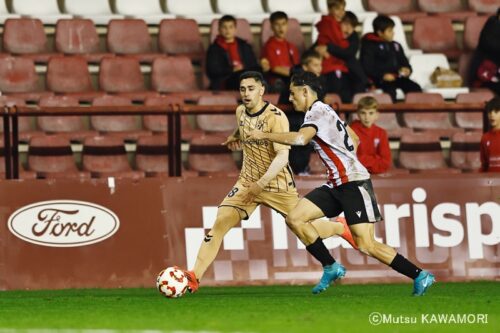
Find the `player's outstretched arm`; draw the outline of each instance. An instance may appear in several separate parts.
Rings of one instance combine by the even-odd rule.
[[[316,134],[316,129],[311,126],[300,128],[299,132],[273,133],[266,133],[261,131],[255,130],[250,131],[247,135],[249,139],[262,140],[267,140],[283,144],[290,145],[304,146],[308,144]]]
[[[243,201],[246,203],[250,203],[254,201],[255,197],[256,197],[262,192],[272,179],[276,178],[279,173],[285,168],[288,162],[289,149],[283,149],[282,150],[278,150],[276,155],[265,174],[261,178],[255,182],[250,184],[246,192],[243,197]]]

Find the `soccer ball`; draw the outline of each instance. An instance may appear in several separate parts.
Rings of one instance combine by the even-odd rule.
[[[175,298],[183,296],[186,292],[188,288],[188,281],[183,271],[176,267],[169,267],[164,270],[160,272],[157,278],[156,284],[157,288],[161,294],[168,298]]]

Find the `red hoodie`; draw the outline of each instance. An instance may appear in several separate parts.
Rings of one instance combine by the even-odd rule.
[[[219,35],[218,35],[216,39],[216,43],[224,49],[228,54],[231,60],[232,66],[235,67],[242,64],[239,52],[237,40],[235,38],[233,42],[227,43],[223,37]]]
[[[368,170],[372,174],[377,174],[387,172],[391,167],[392,161],[387,132],[374,124],[369,128],[365,127],[359,120],[356,120],[349,125],[359,137],[360,141],[357,150],[357,156],[360,161]]]
[[[480,151],[482,171],[487,172],[500,172],[500,130],[492,130],[483,134],[481,140]]]
[[[292,67],[299,63],[299,54],[296,46],[285,39],[281,40],[273,36],[268,39],[262,50],[262,57],[268,59],[271,69],[277,67],[281,66],[286,67]]]
[[[341,30],[340,23],[334,18],[330,16],[322,16],[322,20],[315,25],[319,33],[317,41],[317,45],[327,45],[331,43],[336,45],[342,48],[347,48],[349,45],[347,40],[345,39]],[[331,55],[329,58],[324,58],[322,64],[322,74],[324,74],[339,70],[343,72],[348,72],[347,68],[344,61]]]

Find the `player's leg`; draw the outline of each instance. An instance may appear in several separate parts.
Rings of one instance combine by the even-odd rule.
[[[345,269],[341,264],[337,263],[323,243],[317,231],[309,221],[315,220],[326,215],[328,217],[336,216],[340,213],[339,209],[340,205],[334,198],[332,198],[327,187],[320,187],[307,194],[305,198],[301,199],[297,205],[288,215],[286,219],[287,224],[290,228],[299,238],[307,240],[306,249],[323,265],[323,274],[319,282],[312,290],[315,294],[319,293],[327,289],[331,283],[345,275]]]
[[[311,222],[311,223],[318,233],[321,238],[325,239],[329,238],[333,236],[339,236],[346,240],[353,248],[357,249],[357,246],[354,240],[349,227],[345,218],[343,217],[338,217],[333,221],[322,219],[318,219]]]
[[[220,205],[217,214],[216,220],[212,228],[205,237],[200,247],[195,265],[192,271],[185,271],[189,281],[189,288],[191,292],[195,292],[198,288],[198,284],[207,269],[212,263],[217,255],[224,237],[230,229],[237,225],[242,219],[246,219],[255,209],[258,203],[248,203],[244,202],[242,186],[238,181]]]
[[[374,223],[382,219],[377,204],[370,180],[362,181],[348,183],[336,192],[344,208],[346,218],[355,241],[360,251],[372,257],[389,266],[398,272],[414,280],[414,295],[422,295],[425,291],[434,281],[434,276],[418,267],[412,263],[393,248],[376,240],[374,236]]]
[[[224,237],[230,229],[236,226],[241,220],[241,212],[238,208],[226,206],[223,206],[218,209],[216,220],[213,227],[206,235],[200,247],[193,270],[198,280],[201,280],[205,272],[215,259],[217,255]]]

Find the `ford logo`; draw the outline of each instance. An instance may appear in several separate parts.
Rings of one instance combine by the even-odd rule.
[[[83,246],[100,242],[112,236],[119,228],[120,223],[118,217],[110,210],[104,207],[89,202],[68,200],[56,200],[39,202],[23,207],[15,211],[8,219],[8,227],[11,233],[24,241],[44,246],[55,247],[72,247]]]

